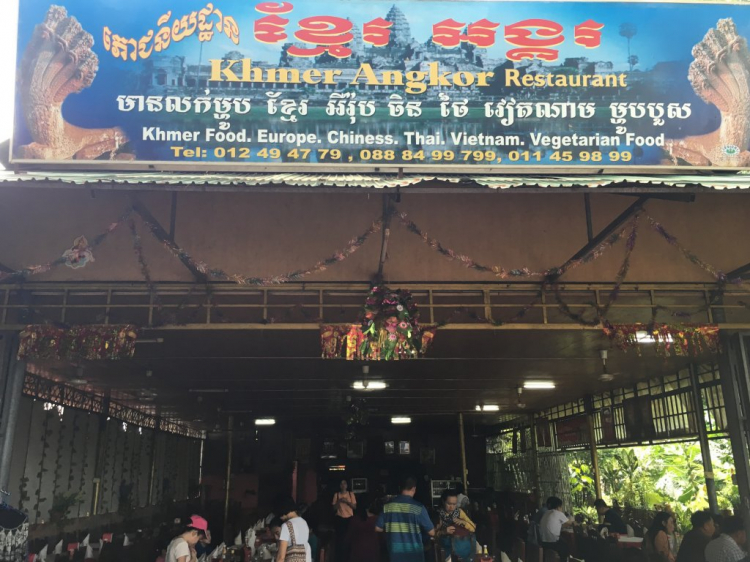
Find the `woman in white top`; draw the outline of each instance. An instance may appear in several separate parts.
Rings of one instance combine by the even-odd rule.
[[[199,541],[206,538],[208,530],[208,524],[206,520],[200,516],[194,515],[190,519],[181,535],[172,540],[167,549],[165,562],[197,562],[197,557],[195,546]]]
[[[311,549],[309,543],[309,528],[305,520],[299,516],[295,502],[289,497],[280,507],[276,512],[281,514],[281,519],[283,523],[280,534],[278,551],[276,562],[284,562],[288,560],[296,562],[302,558],[292,557],[294,551],[300,551],[304,548],[304,558],[305,562],[312,562]]]

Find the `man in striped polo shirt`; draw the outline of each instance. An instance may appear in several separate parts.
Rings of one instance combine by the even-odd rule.
[[[387,544],[391,562],[425,562],[422,537],[423,532],[435,536],[434,526],[424,506],[413,499],[416,491],[416,480],[410,477],[405,479],[401,487],[401,494],[386,504],[376,523],[376,531],[385,532]]]

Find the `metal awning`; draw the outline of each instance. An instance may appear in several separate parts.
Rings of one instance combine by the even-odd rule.
[[[0,187],[18,185],[47,188],[64,187],[82,187],[96,189],[122,189],[169,188],[190,191],[240,191],[247,188],[264,188],[275,192],[285,188],[386,189],[405,187],[423,191],[450,191],[487,188],[495,190],[516,189],[546,190],[551,188],[578,189],[596,188],[607,191],[672,191],[677,187],[680,191],[741,190],[750,188],[750,174],[712,175],[578,175],[531,176],[457,175],[338,174],[290,173],[202,174],[170,173],[111,173],[89,172],[55,172],[38,171],[21,173],[0,172]]]

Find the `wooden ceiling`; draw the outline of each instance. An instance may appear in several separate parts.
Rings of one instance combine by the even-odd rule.
[[[320,359],[319,333],[314,330],[283,330],[222,331],[173,330],[149,332],[132,360],[113,362],[90,362],[77,366],[56,362],[34,361],[33,368],[59,380],[86,379],[85,388],[99,393],[109,389],[114,399],[129,405],[154,411],[157,406],[163,415],[195,422],[197,426],[211,429],[229,413],[248,419],[269,416],[280,418],[315,418],[338,417],[346,412],[352,400],[363,399],[372,416],[399,414],[417,416],[450,415],[460,411],[475,414],[477,404],[500,404],[501,414],[536,411],[613,388],[672,373],[687,365],[687,358],[663,358],[650,346],[644,346],[643,355],[612,349],[609,341],[598,330],[501,330],[462,330],[438,332],[429,357],[417,360],[369,363],[369,379],[386,381],[386,390],[365,392],[351,389],[352,381],[363,379],[362,362]],[[525,390],[522,396],[523,410],[518,407],[517,388],[527,380],[552,380],[556,390]],[[612,383],[599,383],[601,349],[609,350],[608,372],[618,374]],[[482,421],[493,424],[498,414],[482,414]]]

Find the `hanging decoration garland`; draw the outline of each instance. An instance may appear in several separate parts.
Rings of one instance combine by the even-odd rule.
[[[438,240],[431,237],[409,218],[407,213],[401,212],[399,216],[401,224],[410,232],[416,235],[429,247],[450,261],[460,261],[466,268],[485,273],[491,273],[497,277],[504,279],[511,277],[560,277],[566,272],[593,261],[600,257],[616,243],[621,239],[625,231],[625,227],[617,230],[599,245],[592,249],[584,256],[578,259],[570,261],[558,267],[554,267],[541,271],[533,271],[527,267],[508,270],[501,266],[488,266],[477,262],[468,256],[457,252],[445,246]]]
[[[743,285],[745,281],[740,277],[730,279],[721,271],[701,259],[695,254],[679,243],[677,237],[668,232],[665,227],[649,215],[646,215],[653,229],[669,244],[679,250],[688,261],[702,269],[716,279],[717,289],[712,294],[710,299],[703,305],[692,311],[676,310],[664,305],[655,305],[652,314],[652,323],[658,311],[665,311],[674,317],[687,318],[699,314],[704,313],[716,304],[720,302],[724,295],[728,283],[736,285]]]
[[[699,267],[711,275],[719,282],[727,282],[740,285],[744,282],[741,278],[727,279],[726,274],[700,259],[698,256],[680,244],[677,238],[671,234],[658,222],[650,216],[646,215],[653,229],[658,233],[671,245],[679,250],[687,260]]]
[[[9,272],[4,272],[0,271],[0,281],[4,281],[12,278],[25,278],[47,272],[62,265],[66,265],[75,269],[83,267],[89,262],[93,262],[93,250],[107,239],[109,235],[128,219],[132,212],[130,208],[115,222],[110,224],[108,228],[102,233],[97,236],[90,245],[84,235],[76,239],[72,248],[66,251],[58,258],[48,263],[26,267],[20,270]]]
[[[460,262],[466,267],[504,279],[511,277],[543,277],[542,287],[551,283],[561,313],[583,325],[595,325],[605,320],[606,314],[619,295],[619,291],[629,270],[630,258],[634,245],[638,214],[634,217],[628,243],[626,255],[607,303],[603,306],[592,303],[596,310],[596,318],[585,318],[582,313],[575,313],[563,302],[559,290],[558,279],[565,273],[573,269],[596,260],[624,237],[627,225],[614,232],[598,246],[592,249],[583,257],[543,271],[533,271],[529,268],[506,269],[500,266],[486,266],[443,245],[440,241],[430,237],[408,218],[407,213],[400,213],[399,218],[408,231],[420,237],[424,243],[447,259]],[[328,266],[341,262],[357,250],[375,233],[383,228],[383,218],[377,220],[360,236],[351,240],[348,246],[309,268],[269,277],[249,277],[209,267],[206,263],[196,261],[186,252],[159,232],[159,228],[140,215],[151,232],[172,254],[195,267],[198,271],[217,279],[232,281],[240,284],[264,286],[298,281],[309,275],[326,270]],[[73,246],[57,259],[42,265],[30,266],[18,271],[0,272],[0,282],[15,278],[24,278],[46,272],[61,265],[76,269],[94,261],[93,249],[106,240],[108,236],[132,215],[134,208],[128,208],[118,220],[113,223],[90,244],[84,236],[75,239]],[[742,278],[728,279],[724,273],[701,259],[685,247],[656,220],[646,214],[647,219],[653,228],[666,242],[680,251],[685,258],[711,275],[716,280],[717,288],[709,302],[694,311],[675,310],[663,305],[653,305],[652,310],[652,323],[658,312],[663,311],[675,317],[686,318],[705,311],[721,299],[728,283],[743,285]],[[151,277],[135,225],[130,221],[134,248],[143,276],[154,298],[158,311],[163,308]],[[537,298],[506,323],[511,323],[519,320],[538,302]],[[495,325],[503,323],[490,319],[485,320]]]
[[[27,327],[21,332],[18,359],[95,360],[112,360],[133,358],[138,332],[136,327],[131,325],[95,325],[75,326],[65,329],[50,325],[35,325]]]
[[[706,353],[718,354],[720,347],[718,326],[713,324],[699,325],[684,324],[680,325],[653,324],[613,324],[605,323],[603,327],[604,334],[608,336],[615,346],[624,351],[635,349],[637,353],[641,355],[641,348],[639,338],[644,332],[653,339],[656,345],[657,352],[666,357],[671,355],[682,356],[696,356]]]
[[[221,269],[212,268],[204,262],[197,261],[173,241],[159,235],[157,228],[145,218],[140,216],[151,232],[174,256],[191,265],[200,272],[213,278],[237,283],[243,285],[249,285],[264,286],[287,283],[297,281],[312,274],[324,271],[330,266],[343,261],[360,248],[371,236],[382,228],[383,220],[378,218],[367,230],[359,236],[349,241],[347,247],[336,252],[328,258],[318,262],[310,268],[297,270],[284,274],[268,277],[250,277],[238,274],[230,274]]]
[[[156,312],[160,317],[163,310],[163,304],[152,278],[149,267],[144,255],[141,238],[137,230],[134,219],[130,219],[128,222],[131,233],[131,238],[134,252],[138,261],[142,275],[149,291],[152,301],[156,306]]]
[[[407,213],[403,212],[399,214],[400,221],[407,230],[420,238],[425,244],[448,260],[461,262],[466,268],[475,270],[484,273],[491,273],[500,278],[515,277],[521,277],[540,276],[544,274],[533,272],[527,268],[507,270],[499,266],[488,266],[477,262],[468,256],[457,252],[443,245],[439,240],[432,238],[425,232],[420,229],[418,225],[409,219]]]
[[[639,223],[639,218],[640,214],[636,214],[630,222],[630,232],[627,238],[626,245],[626,249],[623,261],[618,271],[614,286],[609,296],[605,305],[601,306],[597,303],[589,303],[595,308],[596,313],[595,317],[588,319],[584,317],[583,313],[574,313],[567,304],[563,301],[559,286],[559,282],[555,280],[552,285],[556,301],[561,312],[571,319],[583,325],[596,326],[607,320],[606,316],[619,295],[622,284],[625,280],[629,272],[632,254],[635,248]],[[624,227],[618,234],[618,240],[626,230]]]

